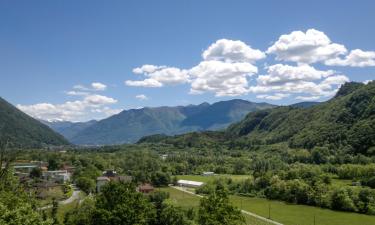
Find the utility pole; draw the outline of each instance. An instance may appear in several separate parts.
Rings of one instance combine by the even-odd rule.
[[[269,211],[268,209],[269,212],[268,219],[271,219],[271,204],[269,202]]]

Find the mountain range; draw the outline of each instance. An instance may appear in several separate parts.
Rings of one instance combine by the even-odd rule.
[[[0,141],[3,143],[8,142],[10,146],[20,148],[28,148],[48,146],[52,145],[56,146],[65,145],[69,145],[69,142],[61,135],[55,132],[50,128],[39,121],[31,117],[24,113],[2,98],[0,96]]]
[[[281,143],[287,143],[289,147],[311,149],[315,147],[324,147],[327,149],[335,149],[347,152],[358,153],[366,155],[375,155],[375,82],[371,82],[367,84],[351,82],[345,84],[341,87],[333,98],[328,101],[318,104],[302,104],[287,106],[282,106],[251,112],[241,121],[233,124],[223,131],[194,133],[167,137],[168,136],[151,136],[142,138],[140,142],[165,142],[171,144],[182,146],[199,146],[218,143],[225,143],[231,146],[246,146],[269,145]]]
[[[255,103],[238,99],[217,102],[212,104],[204,103],[198,105],[194,105],[170,107],[147,107],[139,109],[135,109],[125,110],[108,118],[98,121],[91,121],[83,123],[61,122],[43,122],[53,129],[63,135],[72,143],[82,145],[100,145],[111,144],[134,143],[144,136],[156,134],[175,135],[194,131],[213,130],[217,130],[224,129],[232,123],[237,122],[244,118],[248,113],[259,110],[272,108],[276,106],[266,103]]]

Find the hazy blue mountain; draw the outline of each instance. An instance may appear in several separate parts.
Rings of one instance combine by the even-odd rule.
[[[47,145],[67,145],[70,143],[61,135],[56,133],[46,125],[24,113],[0,97],[0,141],[8,141],[12,145],[18,147],[26,148],[35,147],[41,147]]]
[[[169,135],[180,134],[194,131],[223,129],[232,123],[243,119],[247,113],[257,110],[265,109],[274,107],[273,105],[265,103],[255,103],[243,100],[234,99],[236,100],[223,101],[212,104],[207,103],[203,103],[199,105],[190,105],[186,106],[145,108],[137,109],[125,110],[118,114],[102,120],[80,131],[68,140],[76,144],[86,144],[91,145],[100,144],[110,144],[131,143],[135,142],[144,136],[156,134],[164,134]]]
[[[51,128],[65,137],[65,138],[70,139],[74,137],[77,133],[91,126],[97,122],[96,120],[89,120],[91,121],[84,122],[80,122],[60,121],[40,121],[43,123],[47,125]]]

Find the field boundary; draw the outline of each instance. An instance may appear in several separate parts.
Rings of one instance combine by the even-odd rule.
[[[276,225],[283,225],[283,224],[267,218],[261,216],[251,212],[241,209],[241,212],[244,214],[257,218],[257,219],[262,220],[268,223],[270,223]],[[176,186],[169,186],[175,189],[192,195],[202,198],[203,196],[190,191],[184,189],[184,188]]]

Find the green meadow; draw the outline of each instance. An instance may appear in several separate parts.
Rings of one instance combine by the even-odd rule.
[[[301,205],[289,204],[279,201],[272,201],[261,198],[255,198],[236,196],[231,196],[230,198],[232,203],[236,206],[242,209],[259,215],[268,218],[269,216],[269,211],[272,220],[288,225],[314,225],[314,216],[315,218],[315,225],[375,225],[375,216],[371,216],[362,214],[335,211],[316,207]],[[175,204],[184,208],[195,207],[199,206],[199,197],[171,188],[164,188],[160,190],[167,191],[170,195],[170,201]],[[248,225],[254,225],[269,224],[246,215],[245,217]]]

